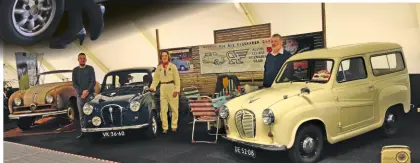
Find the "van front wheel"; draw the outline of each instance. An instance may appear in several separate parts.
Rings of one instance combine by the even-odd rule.
[[[319,161],[321,157],[321,152],[323,151],[324,143],[324,136],[320,128],[314,125],[306,125],[299,129],[295,139],[294,144],[292,147],[288,152],[290,158],[293,162],[298,163],[314,163]]]

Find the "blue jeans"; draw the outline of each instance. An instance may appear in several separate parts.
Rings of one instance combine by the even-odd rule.
[[[83,107],[86,102],[86,99],[82,99],[80,95],[78,95],[77,98],[77,104],[79,116],[81,129],[82,128],[84,127],[84,118]]]

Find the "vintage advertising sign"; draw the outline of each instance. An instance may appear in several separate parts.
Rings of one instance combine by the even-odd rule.
[[[200,61],[201,69],[201,74],[217,73],[238,72],[263,71],[266,56],[271,50],[270,37],[265,39],[257,39],[242,41],[223,43],[199,46]],[[324,43],[323,32],[314,32],[312,33],[308,33],[295,35],[285,36],[283,38],[284,43],[283,44],[285,50],[290,52],[293,55],[307,51],[320,48],[324,48]]]
[[[199,46],[200,63],[201,69],[201,74],[218,73],[235,72],[258,71],[262,71],[265,60],[267,54],[270,49],[270,37],[265,39],[256,39],[250,40],[216,44]]]
[[[192,49],[190,48],[178,48],[176,49],[167,49],[167,50],[171,56],[172,60],[170,61],[177,66],[179,73],[184,73],[193,72],[194,70],[194,68],[192,62]]]

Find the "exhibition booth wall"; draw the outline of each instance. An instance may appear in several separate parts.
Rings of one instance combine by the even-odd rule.
[[[81,52],[88,53],[88,63],[94,67],[97,73],[97,80],[101,81],[106,72],[117,69],[140,66],[156,66],[158,62],[157,55],[155,29],[159,29],[160,49],[168,49],[182,47],[191,47],[202,45],[214,44],[214,30],[269,23],[271,24],[271,33],[278,33],[285,36],[320,31],[322,30],[321,4],[290,4],[256,4],[252,3],[244,4],[251,19],[247,18],[243,11],[238,9],[238,5],[225,3],[227,4],[194,4],[171,11],[149,15],[131,15],[112,22],[106,22],[105,31],[99,40],[93,42],[87,39],[82,47],[72,43],[66,50],[49,50],[45,44],[41,44],[29,47],[21,47],[10,45],[5,46],[4,62],[10,64],[11,72],[6,74],[6,70],[3,71],[6,79],[17,79],[16,73],[12,73],[16,65],[14,52],[24,51],[44,54],[42,66],[44,70],[63,69],[72,69],[77,63],[77,54]],[[420,33],[418,17],[420,8],[418,4],[349,4],[335,3],[326,5],[326,38],[327,46],[331,47],[340,45],[374,41],[396,42],[403,46],[410,74],[416,74],[420,73],[420,67],[417,63],[420,59],[420,51],[417,46],[420,42]],[[256,78],[262,76],[255,74]],[[412,79],[418,79],[413,75]]]

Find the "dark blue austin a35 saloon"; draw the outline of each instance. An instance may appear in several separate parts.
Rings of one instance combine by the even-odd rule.
[[[158,91],[154,93],[147,91],[153,79],[152,74],[156,68],[150,67],[144,68],[134,68],[117,70],[107,73],[104,78],[101,89],[101,93],[92,100],[84,105],[83,110],[84,121],[83,122],[82,132],[95,134],[100,137],[99,133],[101,133],[102,137],[108,137],[125,136],[127,130],[142,129],[147,137],[154,138],[158,135],[160,121],[159,116],[159,98]]]

